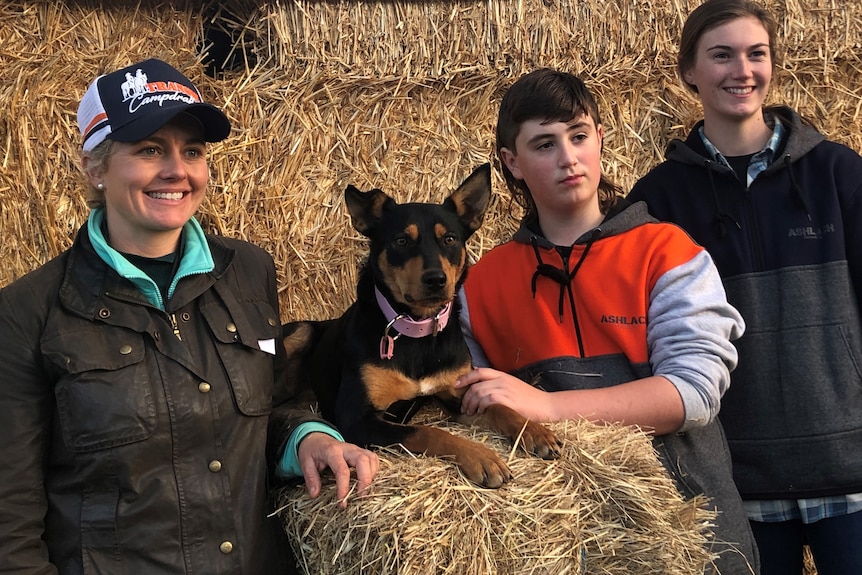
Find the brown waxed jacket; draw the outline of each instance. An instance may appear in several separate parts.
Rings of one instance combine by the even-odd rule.
[[[268,253],[246,242],[206,236],[215,265],[212,272],[181,279],[164,311],[152,306],[139,291],[98,257],[84,225],[71,249],[0,291],[0,573],[43,574],[284,574],[286,543],[277,519],[267,519],[272,462],[296,424],[317,418],[289,402],[293,395],[282,375],[284,363],[274,265]],[[274,340],[275,356],[262,350],[269,340]]]

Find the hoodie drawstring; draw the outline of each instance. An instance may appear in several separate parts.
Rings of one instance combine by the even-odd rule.
[[[597,228],[591,232],[583,252],[571,272],[557,267],[542,260],[536,236],[532,236],[530,240],[537,260],[537,266],[531,281],[532,296],[535,298],[537,286],[537,281],[540,276],[548,277],[560,285],[558,304],[559,320],[562,324],[564,317],[564,299],[567,294],[572,311],[573,322],[580,351],[583,357],[584,353],[579,325],[576,317],[574,296],[572,288],[572,281],[585,260],[590,249],[595,240],[600,234],[601,230]]]
[[[728,213],[721,210],[721,206],[718,195],[714,179],[713,171],[710,167],[711,161],[705,159],[704,164],[707,174],[716,212],[716,215],[713,221],[718,227],[719,235],[723,240],[727,235],[727,228],[726,219],[731,222],[739,229],[741,229],[741,225],[738,220]]]
[[[712,220],[718,227],[720,237],[724,239],[727,235],[727,226],[726,221],[731,221],[738,229],[742,229],[740,223],[730,214],[721,210],[721,206],[716,186],[714,180],[713,170],[710,169],[711,160],[705,160],[703,164],[708,176],[709,183],[717,216]],[[812,221],[811,211],[806,197],[802,189],[797,182],[792,165],[792,159],[790,154],[783,155],[783,164],[789,176],[791,192],[802,210],[804,211],[809,222]]]
[[[788,173],[791,185],[791,189],[801,208],[805,211],[808,221],[811,222],[812,220],[811,212],[806,198],[804,192],[798,184],[793,171],[791,163],[792,160],[790,154],[786,154],[783,156],[784,160],[784,166]]]

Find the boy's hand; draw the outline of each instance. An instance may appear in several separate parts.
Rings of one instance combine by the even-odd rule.
[[[509,407],[528,419],[539,422],[555,421],[549,394],[507,373],[490,368],[474,368],[472,371],[458,378],[454,387],[459,388],[469,387],[462,399],[461,408],[462,413],[470,415],[481,414],[492,404],[499,404]]]

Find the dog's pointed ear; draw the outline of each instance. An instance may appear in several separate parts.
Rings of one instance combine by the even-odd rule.
[[[380,189],[374,189],[364,192],[352,185],[348,185],[345,191],[345,201],[355,229],[365,236],[369,236],[374,228],[381,219],[385,206],[389,203],[394,201]]]
[[[491,192],[491,163],[485,163],[474,170],[450,196],[444,201],[444,205],[455,211],[462,222],[471,232],[475,232],[481,225],[490,202]]]

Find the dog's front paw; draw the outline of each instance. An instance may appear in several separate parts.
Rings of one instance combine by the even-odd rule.
[[[490,488],[498,488],[512,479],[511,471],[500,457],[492,450],[477,443],[472,443],[471,445],[463,446],[456,455],[456,462],[466,477],[475,484]]]
[[[413,453],[419,453],[444,458],[457,464],[465,476],[475,484],[490,488],[498,488],[512,479],[511,471],[495,451],[475,441],[459,436],[454,435],[442,429],[428,426],[409,426],[410,432],[401,439],[400,443]]]
[[[562,444],[551,429],[539,423],[528,420],[512,409],[501,404],[492,404],[481,416],[464,416],[459,420],[465,422],[470,421],[483,424],[502,433],[515,442],[526,452],[544,459],[554,459],[560,456]]]
[[[543,459],[555,459],[559,457],[561,452],[562,444],[553,431],[542,424],[531,421],[527,421],[524,430],[520,437],[520,445],[526,452]]]

